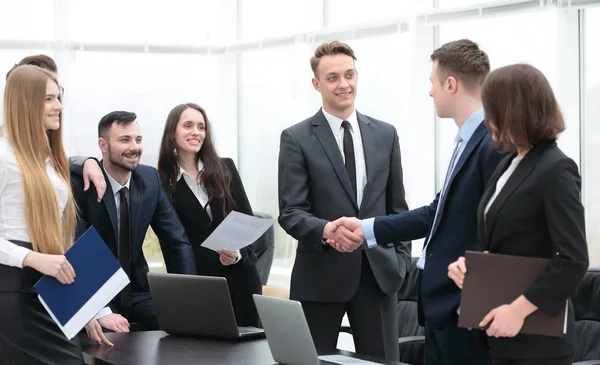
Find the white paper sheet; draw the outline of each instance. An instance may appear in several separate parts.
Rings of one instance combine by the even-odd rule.
[[[203,243],[202,246],[215,251],[222,250],[228,250],[233,251],[241,249],[251,244],[264,234],[269,227],[273,224],[273,219],[259,218],[245,214],[236,211],[232,211]]]

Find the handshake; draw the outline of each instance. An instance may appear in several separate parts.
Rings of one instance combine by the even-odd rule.
[[[352,252],[362,245],[365,238],[362,229],[362,221],[356,218],[350,217],[342,217],[334,221],[327,223],[323,231],[323,241],[338,251],[343,253]]]

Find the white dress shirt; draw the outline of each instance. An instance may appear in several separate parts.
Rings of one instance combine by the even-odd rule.
[[[24,258],[32,250],[16,245],[8,240],[15,240],[31,242],[27,229],[27,225],[25,217],[25,198],[21,171],[12,147],[5,138],[0,138],[0,264],[22,268]],[[56,193],[59,209],[59,217],[61,218],[68,199],[70,186],[62,179],[48,161],[46,165],[46,171]]]
[[[178,182],[182,177],[200,204],[205,210],[211,219],[212,221],[212,214],[210,205],[207,204],[209,199],[206,191],[202,185],[197,179],[197,177],[194,177],[185,171],[181,165],[179,165],[179,173],[177,179]],[[240,250],[237,250],[237,256],[236,260],[234,264],[240,261],[242,257]],[[197,167],[198,171],[202,171],[204,166],[203,167],[203,162],[199,160]]]
[[[352,136],[356,166],[356,172],[357,202],[359,208],[361,205],[364,189],[367,183],[366,165],[362,140],[357,118],[356,110],[354,110],[350,116],[346,119],[350,125],[350,131]],[[330,114],[322,108],[323,113],[330,126],[337,143],[344,162],[345,164],[345,159],[343,147],[344,129],[342,125],[343,120]]]
[[[115,202],[117,218],[118,225],[120,225],[120,195],[119,191],[124,187],[128,188],[128,193],[127,195],[129,199],[129,193],[131,177],[131,173],[129,176],[125,184],[123,186],[118,182],[105,170],[107,176],[112,189]],[[120,230],[120,227],[117,228]]]

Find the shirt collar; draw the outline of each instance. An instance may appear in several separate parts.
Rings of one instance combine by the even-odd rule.
[[[178,172],[177,179],[175,180],[179,181],[184,174],[188,176],[194,180],[195,182],[196,178],[197,177],[193,177],[188,174],[182,167],[178,162]],[[198,166],[197,164],[198,171],[202,171],[203,167],[203,162],[200,160],[198,160]]]
[[[343,120],[329,113],[322,107],[322,111],[326,119],[331,127],[333,131],[338,131],[341,127]],[[358,127],[357,114],[355,108],[346,120],[348,121],[351,127],[351,131],[356,131]]]
[[[131,178],[131,172],[128,179],[124,185],[122,185],[118,182],[108,173],[104,167],[102,163],[102,167],[107,176],[111,186],[113,193],[116,194],[120,191],[122,187],[125,187],[129,190]]]
[[[459,129],[458,133],[464,143],[468,142],[471,137],[475,131],[483,121],[484,117],[484,112],[483,108],[480,108],[471,115]]]

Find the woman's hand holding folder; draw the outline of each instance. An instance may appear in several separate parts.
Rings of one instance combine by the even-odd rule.
[[[479,327],[486,330],[487,335],[491,337],[514,337],[521,331],[526,317],[537,310],[537,307],[534,305],[522,295],[509,304],[501,305],[491,310],[482,320],[479,324]],[[458,287],[462,289],[467,270],[466,259],[462,256],[448,266],[448,277],[453,280]],[[483,252],[488,254],[488,251]]]
[[[35,251],[30,251],[25,257],[22,263],[23,267],[31,267],[42,274],[54,277],[62,284],[70,284],[74,282],[75,278],[75,272],[72,266],[64,255],[43,254]]]

